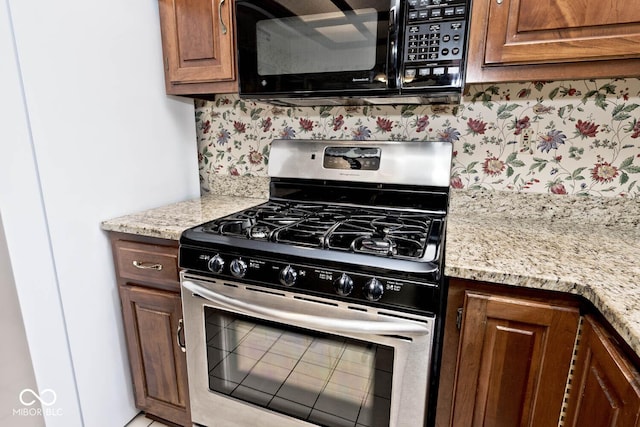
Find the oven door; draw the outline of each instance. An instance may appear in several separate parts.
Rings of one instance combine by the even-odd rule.
[[[239,283],[223,282],[182,273],[182,290],[192,422],[205,426],[244,427],[278,427],[319,425],[331,427],[346,426],[390,427],[421,426],[425,421],[434,325],[434,318],[410,315],[274,290],[267,290]]]
[[[236,22],[240,95],[244,97],[263,98],[272,96],[283,97],[292,96],[355,95],[365,92],[386,91],[397,86],[397,66],[396,53],[398,30],[396,23],[399,0],[352,0],[348,1],[322,0],[305,1],[293,0],[236,0]]]

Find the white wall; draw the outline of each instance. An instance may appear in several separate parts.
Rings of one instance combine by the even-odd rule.
[[[26,389],[37,390],[30,354],[28,347],[10,262],[2,220],[0,215],[0,324],[5,325],[4,332],[4,339],[5,345],[0,345],[0,425],[15,427],[44,427],[44,421],[42,417],[24,416],[15,416],[14,411],[23,407],[19,399],[21,392]],[[35,402],[32,407],[41,408],[40,402]]]
[[[13,37],[7,0],[1,0],[0,15],[0,50],[2,58],[0,62],[0,118],[2,124],[0,128],[0,211],[3,218],[7,247],[11,260],[14,279],[24,321],[25,330],[35,370],[36,380],[41,389],[55,389],[58,398],[55,406],[64,408],[64,415],[60,420],[70,426],[79,425],[81,421],[70,355],[68,350],[65,324],[57,286],[46,221],[40,192],[39,179],[32,149],[28,119],[24,102],[20,75],[13,44]],[[11,410],[16,406],[21,409],[17,401],[0,402],[6,410]],[[2,287],[10,286],[10,282],[3,282]]]
[[[4,16],[0,15],[1,81],[0,172],[0,205],[7,236],[7,242],[39,389],[55,388],[64,417],[49,416],[47,426],[121,426],[135,414],[121,326],[121,316],[107,236],[99,229],[100,220],[198,196],[196,141],[192,101],[164,96],[161,48],[157,0],[128,1],[64,0],[53,2],[42,0],[0,0]],[[13,64],[5,64],[6,49],[14,37],[16,49]]]

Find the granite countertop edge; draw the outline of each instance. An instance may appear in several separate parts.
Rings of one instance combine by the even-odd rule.
[[[640,283],[636,282],[640,274],[640,264],[635,253],[640,253],[640,219],[637,214],[640,200],[569,200],[556,201],[559,196],[498,194],[463,192],[453,192],[447,230],[446,259],[444,272],[447,277],[474,280],[506,285],[556,291],[578,295],[587,299],[598,309],[633,350],[640,356]],[[242,197],[230,195],[211,194],[199,198],[104,221],[100,226],[105,230],[173,240],[179,240],[181,233],[188,228],[264,202],[268,197]],[[607,224],[600,220],[607,217]]]
[[[266,201],[267,197],[247,197],[224,195],[206,195],[201,197],[148,210],[103,221],[100,226],[104,231],[120,232],[142,236],[173,240],[179,240],[183,231],[194,226],[228,215],[246,208],[260,204]]]

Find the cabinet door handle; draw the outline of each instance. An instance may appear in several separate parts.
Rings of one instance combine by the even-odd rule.
[[[161,271],[163,267],[162,264],[157,264],[147,263],[135,260],[132,263],[134,267],[138,268],[139,269],[145,269],[145,270],[149,269],[159,271]]]
[[[183,319],[178,320],[178,325],[176,337],[177,344],[181,350],[182,352],[186,352],[186,347],[184,341],[184,339],[181,340],[181,334],[183,334],[184,325],[183,323]]]
[[[500,5],[503,3],[503,0],[496,0],[497,4]]]
[[[219,3],[219,21],[223,35],[226,35],[227,33],[227,28],[223,20],[222,13],[222,8],[226,0],[220,0]]]

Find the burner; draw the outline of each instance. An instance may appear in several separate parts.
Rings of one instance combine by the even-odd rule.
[[[259,224],[251,227],[248,231],[248,237],[252,239],[267,239],[271,232],[271,228],[263,224]]]
[[[244,220],[236,220],[230,221],[221,225],[220,230],[220,234],[235,234],[240,235],[245,233],[245,230],[249,229],[255,223],[255,219],[246,219]]]
[[[375,254],[375,255],[392,256],[397,254],[397,245],[391,240],[387,238],[367,237],[358,237],[352,241],[350,249],[356,252],[365,252]]]
[[[375,218],[371,220],[371,225],[382,234],[387,234],[390,232],[400,229],[404,226],[404,222],[399,218],[381,217],[379,218]]]
[[[347,250],[383,256],[405,258],[420,258],[424,253],[430,228],[431,220],[426,214],[412,214],[384,212],[384,215],[358,215],[343,222],[333,229],[327,240],[327,247],[334,249]]]

